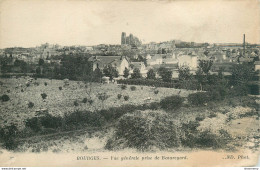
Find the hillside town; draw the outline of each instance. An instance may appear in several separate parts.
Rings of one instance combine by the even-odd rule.
[[[210,72],[215,75],[221,70],[224,75],[230,75],[231,71],[232,65],[240,63],[250,63],[254,65],[255,71],[259,70],[259,53],[260,45],[247,43],[244,38],[243,43],[233,43],[213,44],[205,43],[185,42],[178,40],[174,40],[156,43],[157,42],[152,42],[144,44],[136,37],[131,34],[127,37],[125,32],[122,32],[121,39],[121,45],[101,44],[93,46],[61,46],[57,44],[52,45],[47,43],[31,48],[16,47],[1,49],[0,54],[1,66],[0,64],[1,75],[5,74],[25,73],[32,74],[37,73],[37,69],[39,64],[39,60],[44,61],[45,65],[49,65],[49,68],[59,67],[64,64],[64,60],[65,56],[84,56],[92,65],[93,72],[97,68],[103,70],[106,66],[110,65],[115,68],[119,72],[118,78],[129,78],[134,69],[138,69],[143,77],[147,77],[147,72],[152,69],[157,73],[160,67],[166,68],[172,72],[172,78],[178,78],[178,68],[183,66],[188,67],[192,74],[195,74],[200,60],[208,60],[213,62]],[[129,75],[123,77],[125,69],[129,70]],[[45,73],[51,70],[52,69],[45,69]],[[156,74],[157,79],[160,75]]]

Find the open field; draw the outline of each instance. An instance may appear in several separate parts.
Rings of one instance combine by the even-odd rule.
[[[184,144],[181,139],[186,135],[184,124],[192,122],[196,124],[195,128],[187,129],[193,133],[199,135],[205,132],[210,136],[206,139],[224,143],[219,149],[223,149],[234,150],[238,148],[242,148],[255,150],[259,150],[259,114],[257,114],[259,103],[259,98],[255,97],[246,96],[239,98],[228,98],[222,101],[213,102],[209,102],[205,105],[199,106],[193,106],[187,103],[186,97],[194,91],[166,88],[156,88],[145,86],[136,86],[134,91],[130,84],[123,90],[120,85],[114,84],[100,84],[94,83],[86,85],[84,82],[76,81],[69,81],[69,85],[64,86],[64,81],[60,80],[37,79],[32,81],[28,87],[26,85],[27,79],[21,78],[16,79],[1,79],[2,84],[1,89],[1,95],[6,94],[10,97],[10,101],[1,102],[0,111],[0,126],[7,126],[13,123],[18,126],[20,130],[24,128],[24,121],[36,116],[36,110],[46,108],[51,115],[62,117],[65,113],[71,113],[78,110],[83,111],[95,111],[103,109],[107,110],[112,107],[118,107],[129,104],[139,106],[143,104],[154,102],[159,102],[167,96],[178,95],[184,97],[184,102],[181,108],[169,110],[165,110],[157,106],[152,110],[133,111],[134,113],[127,113],[117,119],[112,123],[107,120],[103,126],[95,128],[91,127],[87,127],[78,130],[64,131],[43,135],[38,135],[22,139],[18,139],[19,145],[16,150],[24,152],[83,152],[87,151],[91,152],[102,151],[106,149],[109,139],[119,149],[130,149],[127,145],[127,140],[123,137],[119,140],[121,143],[113,139],[117,136],[116,132],[120,129],[119,122],[125,118],[127,120],[132,117],[137,118],[132,120],[141,120],[141,125],[146,124],[149,126],[154,126],[154,130],[158,130],[157,128],[164,127],[163,132],[159,128],[159,137],[154,147],[149,149],[156,151],[161,150],[160,146],[164,146],[164,143],[159,140],[162,133],[162,138],[173,133],[180,137],[178,146],[166,148],[167,150],[172,151],[197,149],[197,146],[191,147]],[[168,130],[166,126],[167,122],[171,122],[177,130],[164,132]],[[107,99],[102,102],[98,96],[102,93],[106,93]],[[218,138],[223,137],[223,132],[231,136],[227,139],[225,138],[218,141]],[[84,98],[93,100],[93,103],[83,102]],[[31,108],[27,107],[29,102],[33,102],[35,105]],[[41,96],[42,93],[46,93],[47,97],[44,101]],[[124,96],[129,96],[129,100],[124,100]],[[127,126],[125,130],[131,130],[131,126]],[[118,100],[118,94],[123,96]],[[74,105],[75,100],[79,106]],[[213,148],[210,144],[207,148]],[[62,87],[61,91],[58,87]],[[154,92],[158,90],[157,94]],[[153,124],[155,122],[160,124]]]
[[[48,109],[48,112],[52,115],[61,115],[72,112],[76,110],[87,110],[91,111],[105,109],[112,107],[118,107],[125,104],[139,105],[149,102],[161,101],[162,98],[176,94],[186,97],[192,91],[166,88],[156,88],[159,90],[158,94],[154,94],[155,88],[144,86],[135,86],[136,90],[132,91],[129,84],[125,90],[121,89],[120,85],[114,84],[103,84],[93,83],[86,88],[84,82],[74,81],[69,81],[69,85],[64,87],[64,81],[60,80],[37,79],[32,81],[29,87],[26,87],[27,79],[23,78],[13,79],[0,79],[3,84],[1,87],[1,95],[6,94],[10,97],[10,101],[2,102],[0,108],[1,115],[0,116],[0,125],[3,126],[13,123],[18,124],[20,128],[23,124],[23,121],[34,116],[36,111],[40,109]],[[108,97],[103,103],[98,98],[98,93],[106,93]],[[92,104],[81,102],[85,98],[93,100]],[[47,97],[44,101],[41,96],[42,92],[47,94]],[[28,103],[33,101],[34,105],[32,108],[28,108]],[[119,93],[123,96],[119,99],[116,97]],[[124,100],[124,96],[130,96],[127,101]],[[74,101],[77,101],[78,106],[74,106]],[[43,85],[46,81],[47,86]],[[62,86],[62,90],[58,89]],[[90,95],[87,94],[91,90]],[[144,100],[148,98],[151,100]]]

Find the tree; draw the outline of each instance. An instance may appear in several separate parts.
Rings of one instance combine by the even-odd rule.
[[[232,69],[232,84],[235,85],[244,85],[248,83],[248,81],[249,81],[253,78],[254,72],[254,68],[252,64],[243,63],[243,64],[234,65]]]
[[[111,80],[116,77],[118,77],[119,74],[116,68],[111,66],[112,65],[107,65],[109,66],[106,66],[103,70],[105,76],[110,77],[110,81]]]
[[[209,72],[213,64],[213,61],[211,60],[199,60],[199,66],[197,71],[196,72],[196,77],[200,86],[200,90],[204,89],[203,88],[203,85],[206,84],[210,75],[209,76]]]
[[[142,78],[142,76],[139,69],[137,68],[136,67],[133,71],[132,75],[131,73],[131,78],[135,79]]]
[[[207,75],[209,72],[213,64],[213,61],[211,60],[199,60],[199,68],[201,68],[203,72],[203,73]]]
[[[38,64],[39,66],[43,66],[44,64],[44,60],[41,58],[40,57]]]
[[[178,76],[180,80],[189,80],[191,78],[192,74],[191,75],[189,67],[183,66],[178,68],[179,75]]]
[[[163,81],[167,82],[171,81],[172,77],[172,71],[164,67],[160,67],[158,71],[158,72],[161,77]]]
[[[102,73],[99,68],[96,68],[92,74],[92,81],[97,82],[101,82],[102,74]]]
[[[147,79],[155,79],[156,77],[155,78],[156,75],[153,69],[149,69],[149,71],[147,73]]]
[[[124,73],[123,77],[124,76],[126,78],[128,78],[129,74],[129,69],[125,68]]]

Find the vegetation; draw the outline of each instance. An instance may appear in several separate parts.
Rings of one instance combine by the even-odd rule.
[[[156,75],[153,69],[149,69],[147,73],[147,79],[156,79]]]
[[[4,102],[6,102],[10,100],[9,96],[5,94],[1,96],[1,100]]]
[[[142,76],[139,69],[137,68],[136,67],[133,71],[132,75],[131,73],[131,78],[134,79],[142,78]]]
[[[180,108],[182,106],[183,102],[184,101],[182,97],[175,95],[171,96],[165,98],[160,101],[160,104],[163,109],[168,110],[174,110]]]

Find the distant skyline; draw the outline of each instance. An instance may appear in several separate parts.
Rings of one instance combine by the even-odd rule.
[[[84,1],[69,1],[59,0],[53,1],[27,0],[23,1],[9,0],[2,0],[0,3],[0,48],[12,47],[16,46],[21,47],[34,47],[47,42],[51,44],[57,44],[65,46],[74,45],[88,45],[86,46],[101,44],[121,44],[121,32],[131,33],[140,39],[143,43],[169,41],[175,39],[185,41],[217,43],[242,43],[243,39],[243,34],[246,34],[246,42],[260,44],[260,37],[259,33],[260,23],[260,13],[259,15],[260,4],[258,0],[235,1],[170,1],[123,1],[119,0],[115,1],[92,1],[88,0]]]

